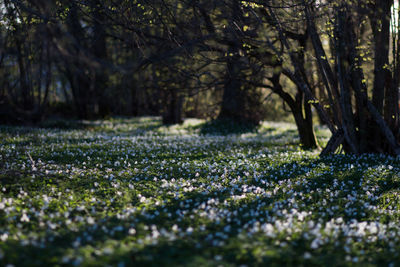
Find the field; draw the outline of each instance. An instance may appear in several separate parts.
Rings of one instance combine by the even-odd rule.
[[[198,120],[187,120],[183,126],[164,127],[158,118],[112,119],[104,121],[55,123],[45,128],[13,127],[0,126],[0,265],[29,266],[67,265],[80,266],[278,266],[286,265],[295,266],[327,265],[332,266],[400,266],[400,159],[376,155],[337,155],[321,158],[318,151],[301,151],[294,125],[285,123],[265,123],[257,130],[227,134],[225,126],[210,125]],[[328,136],[327,130],[319,129],[318,134],[325,143]]]

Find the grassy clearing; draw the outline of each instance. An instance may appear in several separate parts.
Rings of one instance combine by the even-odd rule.
[[[359,265],[400,266],[400,229],[399,218],[400,190],[400,159],[375,155],[365,155],[361,157],[338,155],[319,159],[317,151],[300,151],[295,126],[285,123],[266,123],[256,131],[226,135],[206,132],[201,120],[187,120],[183,126],[164,127],[157,118],[119,119],[94,122],[83,122],[72,129],[39,129],[20,127],[0,127],[0,265],[49,265],[184,266],[236,266],[327,265],[332,266]],[[328,137],[326,130],[320,128],[318,136]]]

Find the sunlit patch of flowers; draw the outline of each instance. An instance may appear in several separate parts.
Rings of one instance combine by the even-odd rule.
[[[257,132],[225,135],[202,135],[199,130],[202,120],[187,120],[183,126],[164,127],[156,118],[141,118],[90,122],[85,122],[89,128],[65,130],[18,127],[0,127],[0,265],[102,265],[106,264],[123,266],[154,264],[219,265],[307,265],[311,264],[338,265],[380,265],[395,266],[400,264],[400,160],[394,157],[375,155],[352,156],[340,155],[318,158],[318,151],[303,151],[299,149],[295,127],[290,124],[265,123]]]

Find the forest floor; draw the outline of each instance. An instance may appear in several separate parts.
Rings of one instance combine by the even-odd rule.
[[[298,137],[294,125],[286,123],[265,123],[258,129],[249,132],[241,131],[226,135],[226,126],[214,126],[199,120],[187,120],[184,125],[166,127],[156,118],[116,119],[91,122],[64,122],[48,123],[48,128],[0,127],[0,265],[29,266],[67,265],[82,266],[278,266],[286,265],[297,266],[323,265],[334,266],[358,265],[400,266],[400,159],[387,156],[371,155],[356,156],[338,155],[320,158],[319,151],[302,151],[298,145]],[[319,129],[318,135],[325,143],[329,135],[325,129]]]

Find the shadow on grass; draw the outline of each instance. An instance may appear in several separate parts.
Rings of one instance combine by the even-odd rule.
[[[46,121],[39,125],[40,128],[51,129],[74,130],[88,130],[107,131],[128,132],[134,135],[141,134],[152,131],[156,130],[163,126],[160,120],[156,118],[115,118],[107,120],[67,120],[63,119],[59,120],[50,120]]]
[[[200,205],[208,200],[208,196],[201,193],[186,193],[185,198],[177,199],[171,198],[168,204],[163,208],[155,207],[147,210],[147,214],[161,213],[153,218],[139,214],[131,217],[127,220],[121,220],[116,216],[104,217],[96,226],[85,224],[81,225],[75,232],[62,227],[56,235],[50,231],[45,232],[46,239],[53,238],[44,248],[23,245],[19,242],[13,240],[5,241],[2,246],[5,253],[5,262],[13,262],[23,266],[27,265],[38,266],[60,264],[59,260],[65,255],[68,250],[75,249],[73,243],[79,240],[87,260],[83,265],[92,266],[106,262],[112,265],[116,265],[123,261],[128,266],[220,266],[224,263],[230,265],[240,263],[247,263],[254,262],[255,258],[250,251],[244,253],[237,238],[237,234],[242,226],[231,224],[233,229],[226,241],[229,245],[230,249],[219,248],[212,245],[212,240],[206,240],[209,233],[223,232],[223,228],[230,223],[225,221],[219,222],[212,221],[205,217],[201,217],[194,220],[185,217],[180,223],[181,231],[185,228],[205,225],[209,231],[196,231],[191,235],[180,236],[178,231],[174,240],[160,238],[158,242],[153,244],[149,243],[140,246],[129,244],[138,242],[138,234],[142,240],[147,236],[151,236],[151,232],[145,230],[145,225],[157,225],[158,229],[170,229],[173,224],[181,219],[174,213],[181,208],[181,203],[189,199],[194,200],[191,205],[191,209],[198,209]],[[112,255],[97,255],[98,248],[106,248],[110,241],[116,248]],[[266,258],[264,263],[272,260],[287,264],[286,257],[275,248],[275,255],[271,259]],[[141,222],[135,225],[137,232],[135,236],[129,236],[128,229],[132,222],[137,220]],[[219,202],[224,202],[230,195],[226,193],[218,196]],[[104,233],[104,229],[115,229],[122,226],[124,230],[118,231],[111,230],[114,234]],[[270,204],[279,199],[273,197],[264,200]],[[215,255],[224,255],[224,261],[216,260]],[[239,210],[239,217],[248,211],[244,210]],[[165,211],[170,212],[172,217],[166,216]],[[87,236],[91,236],[91,241],[85,240]],[[236,210],[238,208],[233,204],[232,209]],[[258,201],[247,205],[256,205]],[[85,216],[85,213],[73,214]],[[138,202],[133,197],[132,202]],[[211,190],[210,195],[216,193]]]
[[[6,241],[1,246],[5,252],[5,259],[22,265],[35,265],[39,266],[60,264],[59,260],[69,250],[74,250],[72,243],[80,238],[89,262],[85,262],[84,265],[96,265],[106,263],[116,265],[122,261],[129,266],[208,266],[249,264],[251,266],[280,266],[284,265],[299,266],[309,266],[310,262],[303,260],[304,248],[310,243],[299,235],[284,249],[275,244],[275,238],[250,237],[244,241],[238,238],[238,232],[248,222],[265,218],[265,214],[254,215],[248,214],[248,207],[255,211],[261,202],[265,204],[266,210],[275,215],[272,204],[285,202],[288,197],[285,193],[232,204],[225,209],[238,212],[237,218],[241,219],[240,226],[224,220],[219,224],[205,218],[184,218],[181,223],[175,212],[182,209],[181,204],[194,199],[189,210],[198,209],[200,204],[217,195],[221,204],[231,196],[227,193],[210,191],[206,193],[189,193],[178,199],[171,198],[165,207],[150,206],[146,214],[161,214],[152,218],[138,214],[123,221],[114,216],[103,216],[96,227],[85,224],[75,231],[61,228],[56,236],[50,231],[43,233],[46,238],[54,237],[54,241],[47,243],[47,247],[42,249],[31,246],[25,246],[16,241]],[[333,198],[332,205],[341,207],[341,202],[352,190],[356,191],[361,190],[360,179],[364,176],[364,171],[347,170],[345,174],[334,172],[321,176],[307,177],[309,171],[324,164],[329,168],[335,165],[354,164],[360,161],[350,156],[337,155],[333,157],[293,160],[276,166],[263,174],[265,179],[272,179],[277,182],[289,179],[306,178],[308,183],[306,188],[302,183],[296,189],[297,193],[310,191],[310,199],[303,202],[308,206],[318,205],[321,195],[314,192],[318,189],[330,189],[334,179],[338,178],[340,182],[353,181],[352,186]],[[205,225],[209,231],[195,232],[190,236],[185,235],[172,241],[162,239],[156,244],[144,244],[140,247],[133,246],[137,241],[137,236],[144,236],[150,233],[142,229],[144,225],[157,225],[158,229],[163,228],[169,229],[176,221],[182,227]],[[218,123],[214,121],[200,126],[202,134],[217,135],[235,133],[244,133],[257,131],[257,127],[244,127],[231,124]],[[313,264],[322,265],[329,265],[340,260],[334,256],[344,254],[339,248],[327,246],[318,251]],[[169,151],[158,155],[158,161],[179,157],[187,157],[189,161],[211,159],[213,155],[190,151],[181,155]],[[207,238],[208,234],[223,233],[223,228],[231,224],[232,230],[225,241],[226,246],[216,248]],[[8,173],[0,177],[6,184],[14,184],[13,191],[4,193],[17,195],[24,182],[16,173]],[[399,188],[399,181],[386,176],[377,178],[377,182],[384,191],[395,187]],[[68,183],[67,188],[83,188],[92,181],[83,179],[70,181],[67,177],[58,177]],[[49,154],[47,159],[63,164],[74,161],[74,156],[63,154],[57,157]],[[110,255],[96,256],[97,249],[106,247],[111,240],[117,249]],[[360,221],[369,217],[360,215],[354,216],[340,211],[335,213],[336,218],[339,214],[346,219],[356,218]],[[130,224],[138,222],[137,235],[127,238]],[[101,231],[102,226],[109,230],[122,225],[123,230],[112,234]],[[365,159],[368,166],[373,167],[382,165],[382,161]],[[149,122],[142,130],[158,128],[157,122]],[[232,175],[244,176],[245,169],[238,168]],[[361,211],[365,208],[356,203],[348,208]],[[270,135],[274,139],[285,139],[286,134]],[[375,263],[386,263],[384,256],[373,255],[380,258]],[[289,178],[283,170],[292,170],[297,169]],[[139,205],[133,195],[129,201],[134,206]],[[193,177],[198,172],[197,168],[191,170],[189,177]],[[101,149],[97,149],[99,154],[94,153],[92,157],[102,157]],[[119,155],[117,151],[108,155],[117,159]],[[219,261],[215,260],[215,255],[223,255],[223,259]],[[272,161],[264,160],[265,166],[272,165]],[[312,215],[315,220],[320,217],[319,212]],[[92,241],[86,241],[84,236],[91,236]],[[260,257],[257,250],[267,252]],[[250,183],[260,186],[256,180],[251,180]],[[329,216],[320,218],[326,221],[330,220]],[[166,216],[165,211],[171,213],[172,217]],[[297,132],[293,130],[287,131],[293,135]],[[113,121],[115,125],[123,122]],[[79,216],[88,216],[85,212]],[[204,169],[205,176],[209,169]],[[77,166],[84,167],[80,164],[74,164]],[[227,146],[220,146],[228,150]],[[274,132],[272,128],[267,131]],[[126,249],[120,248],[125,245]],[[36,190],[41,190],[39,186]]]
[[[236,218],[240,218],[240,224],[229,221],[223,216],[219,223],[206,217],[198,217],[190,218],[190,213],[180,221],[180,217],[174,212],[182,209],[181,203],[189,203],[190,207],[185,207],[186,211],[199,209],[200,205],[211,197],[217,196],[220,204],[231,197],[229,192],[219,192],[211,190],[206,195],[202,192],[194,192],[186,193],[179,199],[162,195],[169,200],[164,207],[150,206],[144,215],[140,213],[122,220],[115,216],[106,216],[101,219],[96,226],[83,224],[75,232],[65,228],[58,231],[56,236],[50,231],[45,232],[46,238],[53,236],[54,240],[48,243],[46,248],[39,248],[31,246],[23,246],[20,242],[12,241],[7,241],[2,244],[6,260],[24,265],[35,265],[60,264],[59,260],[69,250],[74,250],[72,243],[79,238],[88,262],[83,263],[88,266],[103,263],[114,265],[124,262],[128,266],[234,266],[242,264],[250,264],[250,266],[299,266],[322,265],[345,265],[341,256],[344,252],[340,247],[327,245],[315,252],[316,257],[309,261],[303,259],[303,254],[310,242],[300,235],[295,236],[284,249],[275,243],[278,238],[268,238],[261,235],[251,236],[245,239],[239,239],[238,234],[247,222],[254,220],[268,220],[264,212],[257,215],[249,214],[249,209],[254,210],[262,203],[265,211],[272,212],[276,202],[284,203],[288,196],[285,192],[279,190],[277,195],[266,197],[248,199],[242,202],[230,204],[224,208],[230,211],[237,211]],[[265,174],[266,177],[275,177],[275,182],[288,179],[286,175],[277,176],[278,170],[298,168],[296,173],[291,179],[307,177],[306,173],[322,163],[329,167],[342,162],[349,164],[358,162],[352,157],[338,155],[334,158],[330,157],[288,162]],[[349,170],[345,175],[335,172],[329,175],[307,178],[307,186],[300,184],[296,191],[301,192],[320,189],[330,188],[335,178],[342,182],[354,181],[349,189],[357,191],[363,186],[357,182],[363,177],[364,172]],[[178,231],[175,241],[160,238],[158,243],[146,243],[140,246],[132,245],[137,244],[138,239],[152,234],[143,227],[147,225],[156,225],[158,230],[165,229],[170,229],[173,224],[179,222],[182,231],[191,226],[195,228],[201,225],[206,225],[207,231],[194,231],[192,235],[184,235],[180,236]],[[221,233],[227,224],[233,229],[228,234],[223,247],[213,246],[212,241],[206,238],[210,234]],[[111,255],[97,255],[98,248],[106,248],[109,241],[117,248]],[[348,195],[350,191],[344,191],[333,197],[332,205],[340,206],[341,200]],[[318,205],[320,194],[310,193],[311,199],[304,202],[307,206]],[[388,263],[381,251],[374,255],[374,263],[379,265]],[[122,230],[112,234],[103,232],[102,228],[113,229],[122,225]],[[133,221],[137,232],[135,236],[129,236],[128,229]],[[140,205],[136,197],[133,193],[128,201],[135,206]],[[355,218],[339,211],[334,216],[342,215],[345,220]],[[361,211],[365,208],[355,203],[350,207]],[[398,186],[398,181],[392,181],[389,186]],[[365,216],[355,216],[360,221],[369,217]],[[216,260],[216,255],[223,255],[223,260]],[[329,221],[332,217],[320,217],[325,221]],[[314,219],[319,218],[321,214],[312,214]],[[91,241],[85,241],[86,236],[91,236]],[[379,166],[381,162],[368,162]],[[257,180],[251,180],[250,184],[257,184]],[[266,251],[262,256],[258,251]],[[280,241],[284,241],[285,236],[282,236]],[[83,216],[88,214],[79,214],[73,214]],[[173,216],[168,217],[167,212]],[[147,216],[157,214],[158,216]]]
[[[258,131],[259,126],[254,124],[246,123],[235,122],[235,121],[227,119],[218,119],[216,120],[212,120],[198,126],[196,127],[200,128],[200,134],[207,135],[221,135],[236,134],[249,133],[249,132],[253,133]]]
[[[130,132],[135,135],[156,130],[163,126],[163,125],[159,117],[138,117],[128,118],[119,117],[115,118],[111,118],[106,120],[88,120],[68,119],[62,118],[60,119],[56,118],[48,119],[37,124],[6,125],[0,126],[0,131],[9,132],[17,132],[21,134],[25,134],[37,131],[41,129],[67,130],[88,130],[105,131]]]
[[[52,120],[48,120],[44,121],[38,125],[38,127],[46,129],[54,129],[73,130],[80,130],[89,129],[93,127],[93,125],[91,125],[79,120],[65,119],[50,119]]]

